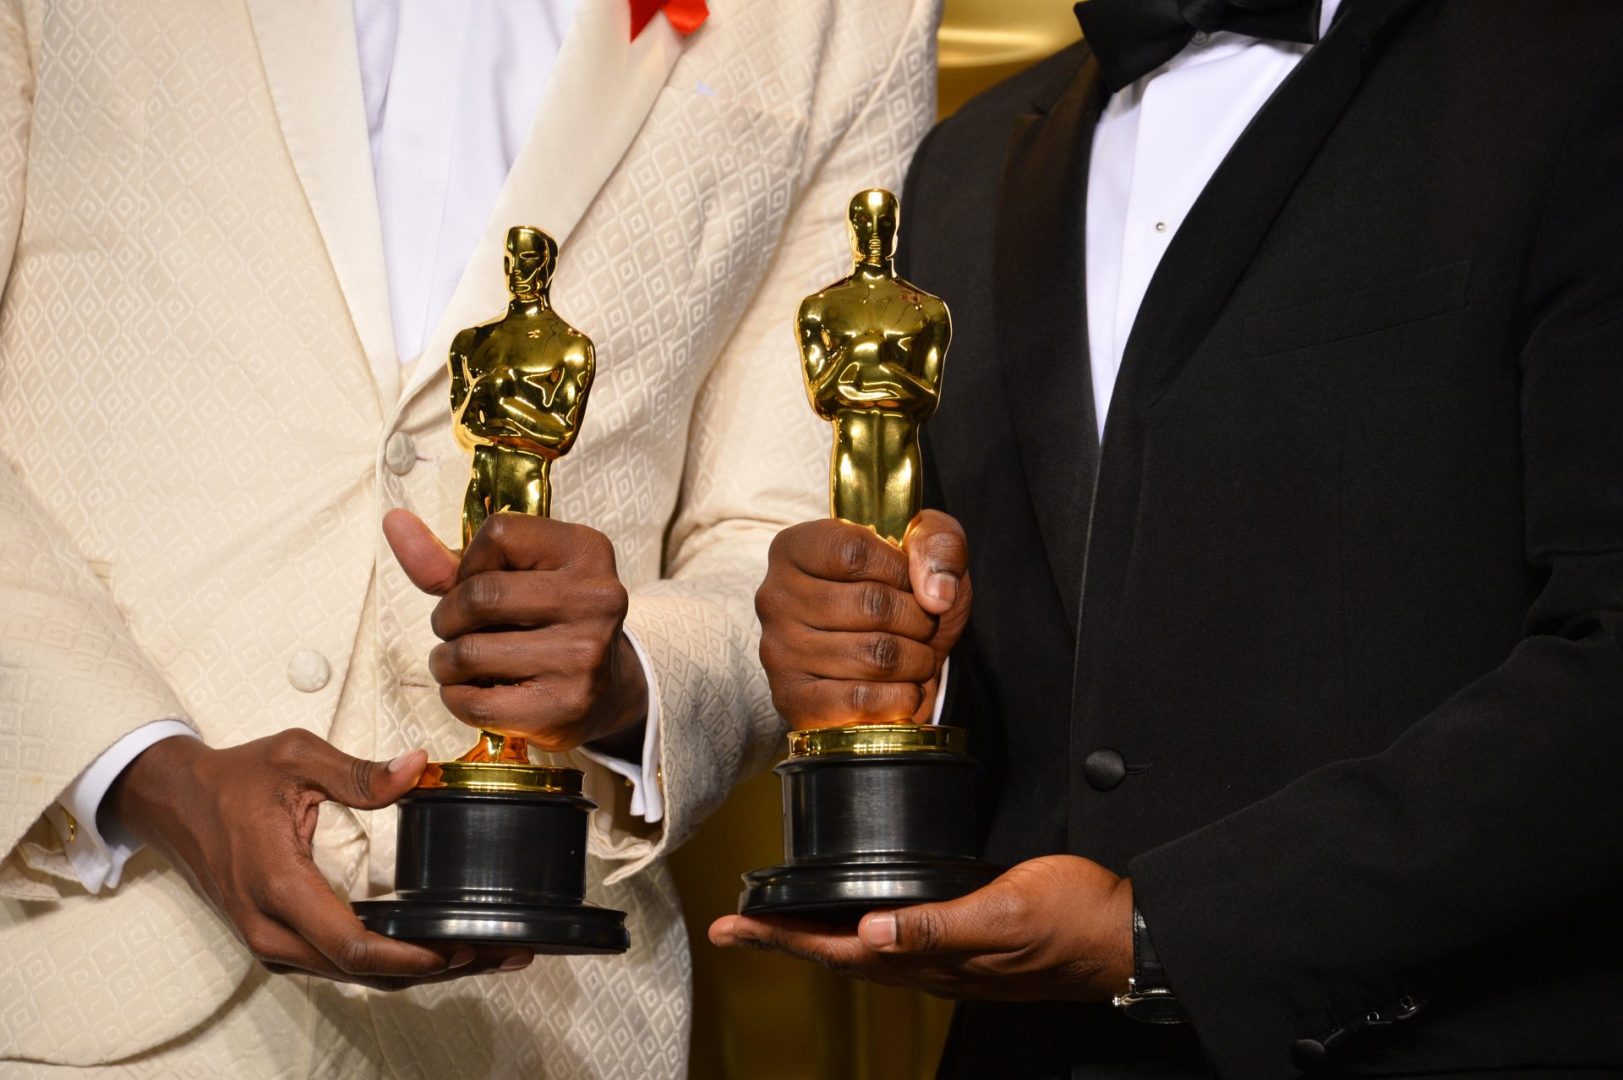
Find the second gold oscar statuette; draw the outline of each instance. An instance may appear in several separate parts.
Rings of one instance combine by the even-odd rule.
[[[403,939],[525,946],[545,953],[620,953],[630,946],[623,913],[584,903],[586,832],[592,802],[583,796],[579,770],[532,764],[524,738],[483,730],[476,745],[457,760],[429,764],[416,789],[399,801],[395,892],[353,905],[363,924],[378,933]],[[474,456],[461,516],[464,549],[489,516],[499,513],[550,515],[550,463],[569,451],[578,437],[595,368],[593,342],[551,309],[550,288],[558,257],[557,244],[541,229],[519,225],[508,232],[504,262],[509,296],[507,312],[492,321],[460,331],[449,350],[451,400],[456,438]]]
[[[1001,871],[977,858],[972,779],[975,762],[966,755],[964,731],[935,724],[851,724],[790,732],[788,759],[775,768],[784,786],[786,862],[745,875],[739,910],[746,914],[793,914],[836,922],[853,921],[872,908],[951,899],[979,888]],[[871,188],[850,199],[847,220],[853,258],[852,273],[802,301],[796,327],[810,404],[831,427],[830,506],[833,516],[871,529],[898,546],[922,504],[920,427],[936,411],[952,326],[946,303],[896,275],[893,259],[900,212],[897,198],[888,191]]]

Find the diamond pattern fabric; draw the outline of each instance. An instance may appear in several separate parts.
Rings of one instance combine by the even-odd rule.
[[[381,257],[333,206],[367,206],[371,177],[311,168],[309,116],[286,103],[323,90],[333,50],[312,49],[306,73],[267,63],[268,18],[257,8],[195,0],[0,0],[0,811],[0,1071],[9,1077],[62,1076],[72,1067],[129,1077],[665,1077],[686,1073],[690,962],[676,894],[663,860],[745,774],[775,757],[783,734],[759,669],[752,599],[771,538],[784,525],[826,513],[827,435],[803,399],[791,326],[798,299],[846,272],[844,203],[863,186],[895,186],[932,113],[935,0],[712,0],[710,20],[650,75],[653,27],[602,68],[654,79],[645,116],[622,113],[604,131],[623,134],[568,234],[554,292],[558,309],[597,341],[599,373],[581,442],[555,469],[555,514],[607,532],[632,599],[629,620],[656,666],[667,818],[657,829],[629,817],[620,779],[581,759],[594,798],[589,898],[627,911],[634,947],[624,958],[540,958],[529,970],[386,994],[260,970],[222,922],[150,851],[136,856],[117,890],[92,897],[77,885],[40,813],[87,763],[126,732],[158,717],[182,716],[217,746],[304,726],[353,754],[383,759],[419,744],[449,756],[469,735],[442,707],[426,667],[432,601],[411,587],[382,543],[383,511],[404,505],[453,538],[468,462],[451,437],[444,376],[425,367],[401,397],[379,355]],[[356,899],[391,887],[394,817],[327,806],[316,839],[317,862],[339,894]],[[593,112],[624,87],[588,80],[530,135]],[[339,25],[349,0],[284,0],[275,18]],[[291,685],[289,659],[308,650],[328,661],[331,677],[313,692]],[[398,473],[384,458],[396,431],[415,440],[416,463]],[[365,136],[346,110],[359,102],[334,82],[332,123]],[[583,0],[581,16],[626,19],[620,0]],[[346,203],[314,185],[360,183]],[[550,191],[518,192],[545,209]]]

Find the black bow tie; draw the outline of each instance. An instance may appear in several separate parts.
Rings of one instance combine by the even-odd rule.
[[[1229,31],[1256,38],[1312,44],[1318,40],[1321,0],[1082,0],[1074,8],[1086,39],[1100,64],[1103,81],[1113,92],[1121,89],[1168,62],[1188,44],[1195,32]]]

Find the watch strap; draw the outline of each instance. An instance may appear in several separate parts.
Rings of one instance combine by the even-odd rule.
[[[1168,988],[1164,971],[1140,910],[1135,905],[1132,914],[1132,930],[1134,957],[1134,980],[1137,988],[1141,990]]]
[[[1130,979],[1128,992],[1115,998],[1113,1002],[1128,1018],[1149,1023],[1166,1024],[1186,1023],[1189,1017],[1171,990],[1142,915],[1135,905],[1132,915],[1132,931],[1134,962],[1134,973]]]

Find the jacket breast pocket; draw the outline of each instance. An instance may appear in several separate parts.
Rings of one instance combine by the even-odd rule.
[[[1263,356],[1339,341],[1429,319],[1466,306],[1472,260],[1465,259],[1378,284],[1277,309],[1248,315],[1244,319],[1245,354]]]

